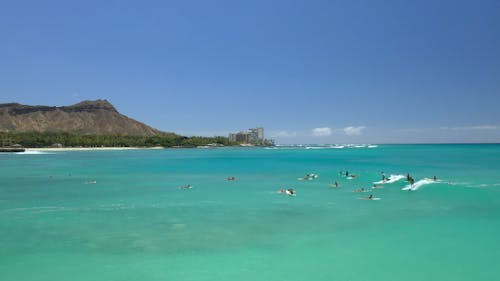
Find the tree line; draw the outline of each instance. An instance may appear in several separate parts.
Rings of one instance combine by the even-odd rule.
[[[35,148],[48,147],[60,145],[64,147],[154,147],[158,146],[167,147],[189,147],[204,146],[210,144],[229,146],[237,145],[240,143],[230,141],[227,137],[220,136],[210,137],[204,137],[198,136],[188,137],[179,135],[172,133],[166,133],[150,136],[113,135],[101,135],[79,134],[52,132],[41,133],[37,132],[8,133],[2,132],[0,135],[1,144],[6,146],[16,144],[29,148]]]

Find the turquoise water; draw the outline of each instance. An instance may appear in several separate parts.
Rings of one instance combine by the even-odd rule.
[[[497,262],[500,258],[500,145],[381,145],[375,148],[313,149],[280,147],[276,149],[245,148],[64,152],[45,154],[0,154],[0,280],[334,280],[498,280]],[[352,193],[359,188],[371,189],[372,182],[381,180],[381,170],[387,175],[409,173],[417,180],[436,175],[440,181],[426,185],[415,191],[401,191],[408,183],[402,180],[367,193]],[[296,197],[275,193],[282,187],[293,188],[298,192]],[[350,180],[340,176],[338,171],[346,169],[360,177]],[[308,173],[319,173],[319,178],[309,181],[296,180]],[[357,199],[370,194],[382,199],[375,201]],[[329,186],[336,179],[340,185],[336,190]],[[185,190],[178,187],[190,183],[194,188]],[[224,180],[230,176],[238,177],[237,181]],[[95,179],[97,184],[85,184]]]

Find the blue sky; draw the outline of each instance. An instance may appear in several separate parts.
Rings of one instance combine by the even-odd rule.
[[[122,113],[159,129],[187,135],[217,135],[263,125],[267,137],[273,137],[280,143],[395,143],[444,142],[500,142],[500,1],[274,1],[0,1],[0,103],[17,101],[24,104],[67,105],[86,99],[108,99]]]

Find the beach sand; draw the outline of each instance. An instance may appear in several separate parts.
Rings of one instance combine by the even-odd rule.
[[[88,151],[109,150],[125,150],[152,149],[164,149],[164,147],[65,147],[61,148],[26,148],[26,151],[45,151],[49,152],[49,151],[53,152],[58,151]]]

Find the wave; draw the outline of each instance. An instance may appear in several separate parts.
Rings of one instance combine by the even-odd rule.
[[[271,147],[265,147],[264,149],[302,149],[310,150],[331,149],[341,149],[348,148],[352,149],[361,148],[374,148],[378,147],[377,145],[365,144],[304,144],[296,145],[298,144],[293,144],[291,145],[278,145]]]
[[[406,177],[403,175],[390,175],[389,179],[385,181],[381,180],[382,181],[372,182],[375,184],[384,184],[393,183],[398,181]]]
[[[32,213],[32,214],[52,212],[77,212],[88,211],[101,210],[105,211],[121,209],[132,209],[136,206],[127,206],[123,204],[110,204],[108,205],[100,205],[97,207],[76,207],[54,206],[39,206],[20,208],[14,208],[2,210],[1,209],[0,214],[6,213],[19,212]]]
[[[14,154],[28,155],[32,155],[45,154],[53,154],[53,153],[41,151],[27,150],[29,151],[22,152],[18,152]]]
[[[408,185],[401,189],[404,190],[408,190],[415,191],[419,189],[421,187],[425,185],[436,183],[437,182],[432,179],[427,178],[420,180],[416,182],[412,185]]]
[[[1,211],[0,213],[19,212],[45,212],[56,211],[60,211],[65,209],[65,207],[52,206],[48,206],[38,207],[39,206],[35,207],[17,208],[6,209]]]
[[[468,188],[481,188],[496,187],[500,186],[500,183],[485,183],[467,182],[462,182],[444,181],[440,181],[438,180],[439,183],[446,184],[452,186],[456,186]]]

